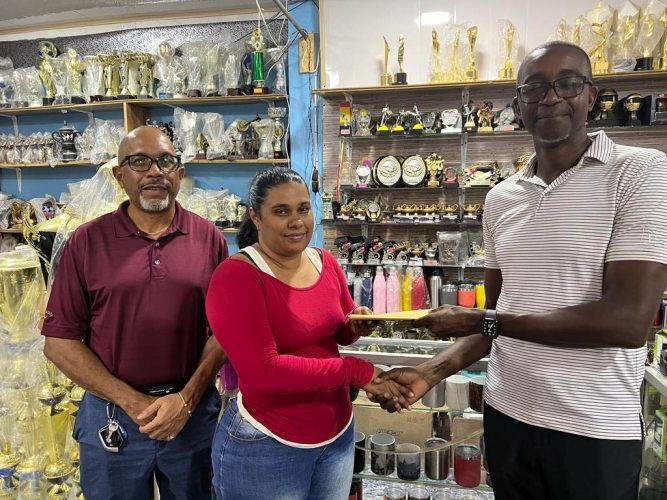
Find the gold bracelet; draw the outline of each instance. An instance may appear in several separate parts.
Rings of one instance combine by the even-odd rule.
[[[190,418],[192,417],[192,412],[189,407],[189,405],[185,400],[181,393],[179,392],[177,392],[183,403],[184,408],[186,408],[186,410]]]

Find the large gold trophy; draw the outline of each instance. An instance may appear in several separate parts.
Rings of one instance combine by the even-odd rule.
[[[476,59],[474,50],[478,33],[478,26],[471,26],[467,29],[468,45],[469,45],[468,52],[468,60],[465,72],[464,79],[466,81],[477,81],[479,78],[479,74],[478,70],[476,66]]]
[[[612,37],[612,44],[614,56],[612,59],[614,71],[631,71],[634,69],[636,62],[634,50],[637,38],[639,15],[639,9],[636,8],[633,3],[627,0],[618,12],[618,22],[616,31]]]
[[[502,60],[502,64],[498,72],[498,79],[515,79],[513,55],[516,49],[515,45],[515,26],[510,20],[500,20],[500,30],[501,38],[503,43],[501,55]]]
[[[667,7],[662,15],[660,19],[663,24],[663,28],[664,32],[663,37],[663,42],[661,50],[660,58],[657,65],[656,69],[663,70],[667,70]]]
[[[653,57],[665,30],[665,26],[660,22],[665,10],[663,3],[656,1],[650,1],[644,9],[641,17],[639,33],[637,39],[637,52],[638,58],[635,70],[649,70],[653,69]]]
[[[431,59],[429,75],[429,83],[440,83],[444,82],[445,78],[444,72],[442,71],[441,52],[441,45],[436,28],[432,28],[432,42]]]
[[[611,31],[614,13],[612,8],[602,2],[598,2],[590,12],[585,16],[590,24],[590,34],[586,39],[582,39],[582,43],[590,58],[594,75],[605,74],[609,72],[609,67],[608,52],[612,31]]]
[[[390,52],[390,48],[387,39],[383,35],[384,47],[384,59],[383,72],[380,76],[380,86],[388,86],[392,84],[393,80],[392,75],[388,73],[388,61]]]
[[[404,67],[405,41],[405,37],[403,34],[399,34],[398,47],[398,62],[399,70],[395,75],[393,85],[408,85],[407,76]]]
[[[106,90],[103,100],[112,100],[117,99],[119,92],[120,78],[118,66],[120,60],[116,54],[99,54],[98,56],[103,66],[104,79]]]

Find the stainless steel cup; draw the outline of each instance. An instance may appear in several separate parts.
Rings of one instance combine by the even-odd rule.
[[[441,380],[441,381],[430,389],[422,398],[422,403],[426,406],[433,408],[437,408],[441,407],[445,404],[446,382],[445,380]]]
[[[377,433],[370,437],[371,457],[371,469],[375,474],[382,475],[388,475],[394,472],[395,466],[395,438],[389,434],[385,433]]]
[[[364,433],[356,431],[354,434],[355,447],[354,454],[354,465],[353,472],[358,473],[362,472],[365,468],[366,464],[366,437]]]
[[[446,440],[439,438],[430,438],[425,441],[426,452],[425,455],[425,471],[428,478],[436,480],[443,480],[447,478],[449,474],[450,455],[449,444]]]
[[[405,500],[406,496],[405,491],[401,488],[395,486],[391,486],[384,491],[384,500]]]
[[[416,486],[411,488],[408,492],[408,500],[430,500],[431,496],[428,489],[422,486]]]
[[[402,479],[413,481],[419,478],[421,471],[421,449],[418,445],[409,443],[398,444],[396,448],[397,476]]]

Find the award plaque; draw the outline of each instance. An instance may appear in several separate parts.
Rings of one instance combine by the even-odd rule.
[[[405,42],[405,38],[403,34],[400,34],[398,44],[398,59],[399,71],[396,73],[393,84],[396,85],[407,85],[407,74],[404,69],[404,60]]]
[[[420,155],[413,155],[406,158],[402,165],[402,181],[409,187],[416,187],[422,185],[426,176],[427,172],[426,164]]]
[[[428,112],[423,115],[422,119],[424,127],[423,134],[433,134],[437,132],[434,128],[436,121],[436,112]]]
[[[427,166],[429,177],[427,184],[428,187],[438,187],[440,184],[440,176],[443,170],[443,165],[444,161],[441,155],[437,153],[431,153],[427,158],[425,162]]]
[[[440,131],[441,134],[458,133],[462,133],[462,120],[461,113],[456,109],[447,109],[441,112],[441,119],[442,127]]]
[[[388,73],[388,59],[390,51],[389,45],[387,39],[383,35],[384,45],[384,61],[383,72],[380,76],[380,86],[387,86],[392,85],[393,81],[391,74]]]
[[[493,111],[493,103],[490,101],[485,101],[477,111],[478,122],[478,126],[477,131],[483,133],[489,132],[493,132],[492,122],[494,114]]]
[[[493,162],[489,164],[480,164],[463,168],[460,177],[460,181],[463,187],[485,186],[490,187],[494,186],[498,181],[500,176],[498,162]]]
[[[356,128],[355,135],[364,137],[373,135],[370,130],[371,124],[372,119],[369,111],[365,108],[361,108],[356,115]]]
[[[394,156],[386,156],[379,159],[376,168],[376,177],[379,184],[384,187],[394,187],[400,180],[402,175],[401,162]]]
[[[446,167],[443,172],[442,183],[444,187],[458,187],[459,183],[458,182],[458,170],[454,167]]]
[[[643,103],[643,98],[639,93],[634,93],[629,95],[623,99],[623,107],[625,111],[624,126],[641,126],[642,124],[638,117],[638,113],[642,107]]]
[[[358,188],[365,188],[369,187],[369,182],[371,174],[370,161],[365,160],[356,168],[356,177],[357,181],[356,184]]]
[[[350,102],[344,100],[339,106],[339,135],[344,136],[350,136],[352,131],[351,125],[352,113],[352,107]]]
[[[370,201],[366,209],[366,217],[369,222],[379,222],[382,217],[382,209],[380,205],[377,201]]]
[[[325,191],[322,195],[322,221],[334,221],[333,199],[333,194]]]

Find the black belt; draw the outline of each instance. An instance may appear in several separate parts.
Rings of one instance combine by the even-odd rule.
[[[176,393],[182,390],[184,384],[177,383],[175,384],[165,384],[153,387],[140,390],[142,393],[154,396],[167,396],[165,395]]]

